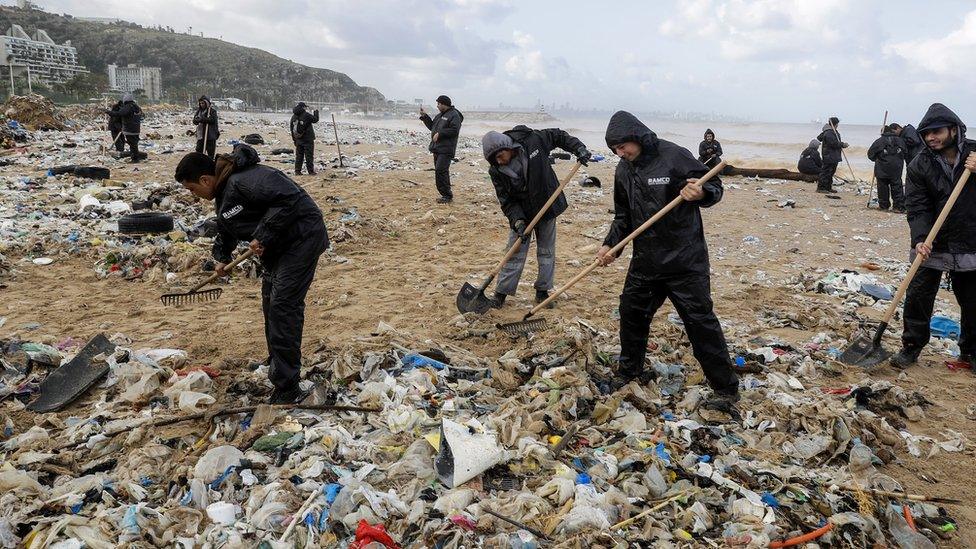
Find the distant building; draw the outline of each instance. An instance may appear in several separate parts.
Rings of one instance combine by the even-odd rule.
[[[161,77],[161,69],[157,67],[143,67],[130,64],[124,68],[110,63],[107,68],[110,89],[122,92],[133,92],[137,90],[142,90],[145,97],[151,100],[158,100],[162,98]]]
[[[15,24],[10,27],[5,35],[0,36],[0,63],[19,73],[27,73],[31,81],[41,82],[46,84],[54,82],[63,83],[80,74],[89,72],[86,68],[78,63],[77,51],[68,40],[64,45],[56,44],[44,30],[35,30],[33,37],[28,35],[21,26]]]
[[[110,17],[93,17],[71,16],[76,20],[86,22],[98,23],[107,25],[110,24],[122,23],[124,20],[118,18]]]
[[[222,109],[238,111],[245,110],[246,105],[244,100],[237,98],[212,98],[211,102],[213,106],[219,109]]]

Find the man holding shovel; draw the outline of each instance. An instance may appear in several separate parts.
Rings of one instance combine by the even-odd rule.
[[[205,154],[214,160],[216,153],[216,142],[219,136],[218,119],[217,111],[213,107],[208,97],[205,94],[198,99],[198,108],[194,115],[193,122],[196,126],[196,152]]]
[[[952,289],[961,311],[960,358],[976,368],[976,186],[971,182],[965,185],[930,248],[924,242],[964,169],[976,172],[976,142],[965,138],[966,127],[955,113],[941,103],[932,104],[919,124],[918,130],[926,146],[909,164],[906,183],[906,204],[912,244],[911,259],[920,254],[924,261],[907,288],[904,312],[903,348],[890,360],[893,367],[904,368],[915,363],[922,349],[929,341],[931,319],[943,272],[948,272],[952,282]]]
[[[719,321],[714,313],[710,292],[709,261],[700,208],[713,206],[721,200],[724,188],[716,177],[702,185],[697,180],[708,171],[687,149],[661,139],[629,112],[619,111],[611,117],[606,134],[606,143],[621,159],[615,172],[614,195],[615,215],[604,244],[597,254],[597,260],[603,265],[608,265],[616,259],[609,250],[680,194],[685,200],[634,240],[633,256],[619,305],[621,354],[617,379],[613,385],[618,387],[637,379],[656,378],[653,370],[646,370],[645,360],[650,324],[655,313],[666,299],[670,300],[684,324],[694,353],[714,393],[706,403],[709,408],[728,410],[738,399],[738,382]]]
[[[216,272],[222,274],[239,242],[246,241],[254,254],[260,257],[265,270],[262,286],[262,305],[269,358],[269,379],[275,388],[269,400],[273,405],[299,402],[307,396],[300,388],[301,344],[304,322],[305,298],[314,276],[319,257],[329,245],[328,237],[321,210],[303,189],[281,171],[260,164],[257,152],[250,146],[239,143],[231,153],[218,156],[215,162],[202,153],[188,153],[176,168],[175,179],[197,197],[215,201],[218,231],[213,247],[213,257],[217,261]]]
[[[484,157],[490,164],[489,172],[497,197],[511,229],[506,249],[511,248],[519,237],[523,240],[518,251],[504,266],[500,272],[492,306],[498,308],[503,305],[507,296],[515,294],[525,264],[531,237],[524,234],[527,225],[539,212],[559,186],[559,181],[549,162],[551,149],[558,148],[576,154],[579,163],[586,165],[592,155],[580,140],[559,129],[532,130],[523,124],[503,133],[490,131],[482,139]],[[537,240],[538,275],[535,284],[537,304],[548,298],[553,285],[555,264],[556,218],[569,206],[562,192],[533,229]]]
[[[833,178],[838,165],[842,159],[842,149],[848,147],[847,143],[841,141],[840,135],[837,129],[839,125],[839,118],[835,117],[830,117],[828,123],[823,126],[822,132],[818,135],[817,139],[822,143],[822,163],[816,192],[826,194],[833,193]]]

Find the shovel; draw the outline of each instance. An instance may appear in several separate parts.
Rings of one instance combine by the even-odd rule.
[[[557,297],[573,286],[601,264],[598,259],[593,262],[561,287],[553,292],[548,298],[534,307],[524,316],[522,321],[497,325],[498,328],[510,334],[515,335],[525,334],[545,329],[549,326],[544,318],[531,319],[534,315],[544,308]],[[645,231],[651,226],[684,201],[680,194],[606,253],[617,255],[625,246]],[[723,159],[699,179],[699,183],[704,183],[722,171],[726,167],[726,163]]]
[[[460,313],[474,312],[484,314],[491,308],[493,301],[485,295],[485,291],[504,266],[522,245],[523,237],[517,237],[514,243],[507,252],[501,261],[494,267],[480,287],[475,287],[469,283],[465,282],[456,298],[456,305]],[[580,168],[581,164],[577,162],[569,173],[562,181],[543,206],[523,231],[523,235],[531,235],[532,230],[555,201],[569,182]]]
[[[222,293],[222,288],[216,288],[200,291],[203,287],[216,281],[221,275],[215,272],[213,275],[194,287],[189,292],[183,293],[164,294],[160,298],[163,305],[175,305],[211,301],[218,299]],[[253,251],[249,249],[240,255],[224,268],[228,271],[253,255]]]
[[[883,348],[881,341],[884,333],[889,324],[911,281],[923,262],[922,255],[917,255],[908,272],[891,301],[879,326],[873,338],[866,333],[862,333],[856,338],[851,343],[840,356],[838,360],[845,364],[864,367],[870,367],[879,364],[889,358],[891,353]],[[926,246],[931,247],[940,229],[970,176],[970,170],[966,169],[960,177],[941,212],[932,227],[925,241]]]

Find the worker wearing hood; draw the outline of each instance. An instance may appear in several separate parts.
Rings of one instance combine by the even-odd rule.
[[[619,305],[621,351],[616,384],[655,377],[653,369],[648,369],[645,360],[650,324],[654,315],[666,299],[670,300],[683,322],[694,353],[714,393],[708,402],[709,407],[728,408],[738,399],[738,383],[721,326],[713,310],[710,287],[709,261],[700,209],[713,206],[722,199],[723,189],[719,178],[713,178],[703,184],[697,182],[708,170],[686,149],[662,139],[630,113],[619,111],[611,117],[606,133],[606,143],[621,159],[616,168],[614,187],[614,218],[597,259],[605,266],[615,259],[608,251],[679,195],[686,199],[634,240],[632,258]]]
[[[875,163],[874,171],[877,187],[879,209],[884,210],[891,208],[897,213],[904,213],[905,209],[902,176],[905,164],[905,160],[908,155],[908,148],[905,142],[890,125],[885,127],[881,136],[873,142],[868,151],[867,155],[870,160]]]
[[[976,257],[976,186],[972,180],[966,184],[941,228],[931,247],[924,245],[927,236],[965,169],[976,170],[976,141],[965,138],[966,126],[954,112],[940,103],[932,104],[918,125],[918,131],[926,146],[908,165],[906,183],[906,204],[912,244],[911,259],[920,253],[925,260],[908,286],[903,314],[904,324],[901,351],[890,361],[895,367],[904,368],[916,362],[921,351],[930,339],[930,323],[943,272],[947,273],[952,282],[952,289],[961,312],[959,346],[961,359],[976,368]]]
[[[713,167],[720,162],[723,152],[721,144],[716,140],[714,132],[710,129],[706,129],[703,136],[703,140],[699,146],[699,155],[698,160],[702,162],[709,168]]]
[[[123,127],[120,112],[119,112],[123,104],[120,99],[112,108],[105,111],[108,118],[107,128],[111,135],[113,142],[113,146],[119,154],[124,151],[125,141],[122,136]]]
[[[797,166],[800,173],[808,175],[818,175],[822,168],[822,160],[819,151],[820,142],[816,139],[809,141],[808,147],[802,151]]]
[[[532,235],[524,235],[527,224],[535,217],[559,186],[559,181],[549,162],[550,153],[555,147],[574,153],[582,164],[586,164],[592,155],[580,140],[559,129],[533,130],[523,124],[503,133],[492,131],[487,133],[482,140],[484,158],[490,163],[489,174],[503,212],[508,219],[510,230],[507,249],[514,245],[517,238],[524,237],[517,253],[507,262],[499,273],[494,300],[495,307],[501,307],[507,296],[515,294],[524,266]],[[537,256],[539,271],[535,284],[537,304],[549,297],[549,292],[553,287],[555,263],[556,219],[568,206],[565,194],[561,193],[534,228],[537,244]]]
[[[839,163],[842,159],[842,149],[848,147],[848,144],[842,141],[838,129],[840,120],[836,117],[831,117],[828,122],[823,127],[822,131],[817,138],[822,144],[822,165],[819,177],[817,191],[819,193],[833,193],[833,178]]]
[[[122,124],[122,133],[130,148],[129,158],[131,163],[137,163],[141,161],[138,145],[140,139],[141,125],[143,114],[132,93],[125,93],[122,98],[122,106],[117,110]]]
[[[218,116],[216,110],[207,96],[203,94],[198,101],[198,108],[194,115],[193,122],[196,126],[196,151],[207,155],[214,159],[216,154],[216,143],[220,134],[218,124]]]
[[[290,129],[295,147],[296,156],[295,161],[295,175],[301,175],[303,162],[307,168],[307,173],[315,176],[314,161],[314,144],[315,134],[313,124],[319,122],[319,113],[317,109],[309,114],[305,102],[299,102],[293,109],[293,115],[290,122]]]

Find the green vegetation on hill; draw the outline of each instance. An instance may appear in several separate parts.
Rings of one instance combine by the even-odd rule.
[[[126,22],[108,24],[82,21],[69,16],[49,13],[35,9],[24,10],[13,7],[0,7],[0,32],[6,32],[12,24],[20,24],[30,35],[38,28],[45,30],[55,42],[62,43],[69,40],[77,48],[80,62],[95,74],[104,75],[108,64],[155,66],[161,68],[164,94],[169,101],[180,102],[205,94],[215,97],[238,97],[252,104],[269,107],[285,107],[298,100],[352,103],[374,105],[385,100],[383,95],[373,88],[360,86],[345,74],[327,69],[312,68],[286,60],[259,49],[244,47],[217,39],[178,33],[170,29],[153,29]]]

